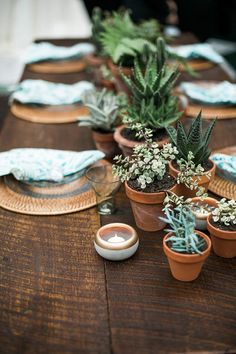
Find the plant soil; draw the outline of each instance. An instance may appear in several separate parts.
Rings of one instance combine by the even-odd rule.
[[[161,181],[156,179],[156,180],[150,184],[147,185],[145,189],[142,189],[139,184],[136,178],[128,181],[128,186],[133,189],[139,192],[150,193],[155,193],[162,192],[168,190],[174,186],[176,182],[175,178],[172,176],[168,174],[166,174]]]
[[[202,164],[202,168],[203,167],[205,172],[209,171],[213,166],[213,165],[212,161],[209,160],[205,162]],[[177,163],[177,161],[173,161],[172,163],[175,168],[178,169],[179,169],[179,167]]]
[[[112,133],[114,131],[107,131],[100,129],[93,129],[93,131],[101,134],[105,134],[104,135]]]
[[[223,224],[222,224],[219,222],[215,222],[212,220],[209,222],[216,228],[221,229],[219,230],[230,231],[234,231],[235,233],[236,229],[236,224],[227,226]]]
[[[136,131],[129,128],[124,128],[121,132],[121,134],[125,139],[133,141],[142,142],[144,141],[144,138],[140,138],[136,137]],[[154,131],[153,130],[153,135],[152,140],[157,142],[163,140],[163,139],[168,137],[168,135],[165,129],[164,128],[162,129],[158,129]]]

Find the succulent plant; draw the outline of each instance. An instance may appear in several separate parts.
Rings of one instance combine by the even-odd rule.
[[[206,246],[205,240],[199,236],[194,232],[195,228],[195,216],[189,207],[185,205],[184,207],[180,206],[174,209],[165,208],[166,217],[160,217],[161,220],[169,225],[171,229],[165,229],[166,232],[171,232],[172,235],[166,240],[166,242],[172,251],[179,253],[194,254],[201,254]]]
[[[86,92],[83,98],[83,102],[85,106],[89,109],[90,113],[90,117],[78,117],[80,127],[81,126],[91,126],[95,130],[101,130],[107,132],[112,132],[120,123],[120,115],[122,108],[127,104],[127,99],[124,94],[116,95],[109,91],[104,89],[100,91],[93,90],[95,91]]]
[[[92,12],[92,18],[91,16],[92,26],[92,40],[94,44],[96,47],[96,51],[98,55],[104,55],[103,48],[101,41],[101,34],[103,33],[104,29],[104,24],[103,26],[104,18],[102,11],[99,7],[95,7]]]
[[[213,211],[212,212],[212,217],[214,222],[218,222],[223,225],[228,226],[233,225],[231,226],[236,226],[236,201],[232,199],[233,200],[227,200],[224,198],[218,202],[218,207]]]
[[[137,180],[141,188],[145,189],[147,185],[153,183],[154,180],[162,180],[165,175],[166,175],[169,161],[174,159],[178,151],[170,144],[165,144],[162,148],[158,148],[158,144],[154,142],[148,138],[143,144],[137,145],[133,148],[133,155],[123,158],[122,155],[114,157],[115,164],[113,166],[113,173],[120,178],[121,182],[128,181],[131,179]]]
[[[186,162],[188,159],[188,155],[191,150],[193,157],[193,161],[195,165],[204,164],[209,158],[211,152],[209,148],[209,143],[216,120],[215,118],[209,125],[206,131],[203,133],[202,123],[201,112],[199,112],[198,116],[193,120],[188,132],[187,134],[185,131],[182,122],[177,122],[177,129],[171,126],[167,127],[167,131],[173,144],[178,148],[179,154],[178,158],[183,158]]]

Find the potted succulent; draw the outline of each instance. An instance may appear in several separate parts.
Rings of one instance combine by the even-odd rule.
[[[121,72],[129,75],[134,62],[134,58],[138,57],[143,62],[145,62],[146,54],[147,51],[151,51],[155,52],[156,50],[155,42],[158,37],[161,36],[159,24],[156,20],[148,20],[138,24],[135,24],[131,19],[129,10],[124,10],[117,12],[113,12],[111,16],[104,21],[104,30],[101,35],[101,40],[104,52],[110,57],[109,63],[109,67],[116,80],[116,87],[118,91],[124,91],[127,93],[126,87],[121,77]]]
[[[169,161],[174,159],[177,153],[177,149],[170,144],[166,144],[160,149],[157,143],[153,142],[151,138],[151,130],[145,129],[139,133],[145,137],[145,142],[141,145],[135,145],[132,156],[124,157],[122,155],[114,157],[113,173],[120,178],[121,182],[125,182],[125,187],[126,193],[130,201],[136,224],[139,228],[148,231],[157,231],[162,229],[165,227],[165,223],[159,220],[159,216],[163,215],[163,201],[165,197],[165,191],[170,190],[175,191],[176,186],[176,182],[174,178],[168,174],[168,165]]]
[[[176,70],[168,68],[165,63],[163,44],[161,40],[159,41],[160,49],[159,54],[154,54],[149,57],[144,73],[142,73],[140,65],[136,59],[134,65],[133,76],[130,78],[124,76],[127,85],[130,89],[132,93],[132,102],[123,116],[123,121],[124,125],[118,128],[115,133],[114,137],[121,148],[125,156],[132,154],[132,150],[134,146],[143,142],[136,135],[136,131],[140,129],[140,126],[153,130],[153,139],[158,142],[159,147],[168,142],[169,138],[167,133],[166,128],[175,123],[180,117],[182,113],[179,111],[178,98],[172,95],[171,91],[177,76]]]
[[[218,203],[216,199],[208,197],[208,196],[201,197],[197,197],[185,199],[184,196],[179,196],[174,193],[170,191],[168,191],[164,200],[164,203],[165,207],[171,208],[181,206],[186,206],[186,205],[190,208],[193,213],[195,217],[196,229],[199,230],[207,230],[207,220],[208,216],[214,211],[218,204]]]
[[[176,161],[170,163],[170,173],[177,179],[178,187],[177,194],[185,196],[187,198],[203,195],[203,193],[207,191],[210,180],[214,178],[215,170],[216,167],[214,162],[209,159],[210,154],[209,143],[216,120],[216,119],[211,122],[205,132],[203,134],[202,124],[201,111],[193,121],[187,134],[181,122],[177,122],[177,128],[171,126],[167,127],[167,131],[172,142],[177,148],[179,152]]]
[[[209,237],[200,231],[195,230],[195,217],[190,208],[181,206],[174,209],[170,209],[166,208],[165,210],[166,218],[161,217],[161,220],[169,225],[171,229],[165,229],[168,233],[163,240],[163,246],[164,252],[167,257],[172,275],[176,279],[182,281],[194,281],[199,275],[204,262],[210,253],[211,245],[211,241]]]
[[[212,213],[212,215],[208,217],[207,222],[207,227],[212,239],[212,242],[214,251],[218,256],[226,258],[231,258],[236,257],[236,200],[227,200],[224,198],[219,201],[218,206]]]
[[[80,127],[81,126],[90,126],[92,129],[93,138],[95,142],[97,149],[103,151],[108,159],[113,158],[119,151],[118,146],[113,137],[115,128],[121,123],[120,114],[127,101],[124,94],[116,95],[106,89],[101,90],[103,91],[95,91],[86,92],[83,98],[84,106],[88,108],[90,113],[90,117],[78,117]]]

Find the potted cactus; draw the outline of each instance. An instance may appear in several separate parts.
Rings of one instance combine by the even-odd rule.
[[[170,209],[166,208],[165,210],[166,218],[161,217],[161,220],[169,225],[171,229],[165,229],[168,233],[163,240],[163,246],[164,252],[167,257],[172,275],[176,279],[182,281],[194,281],[199,275],[204,262],[210,253],[211,245],[211,241],[209,237],[200,231],[195,230],[195,217],[190,208],[181,206],[174,209]]]
[[[126,194],[130,200],[136,224],[140,228],[146,231],[157,231],[162,229],[165,227],[165,223],[159,220],[159,216],[163,216],[163,201],[165,197],[165,191],[168,190],[175,191],[176,186],[176,182],[174,178],[168,174],[168,165],[169,161],[174,159],[177,153],[177,149],[170,144],[166,144],[160,149],[157,143],[153,142],[151,138],[151,130],[145,129],[139,132],[145,139],[144,144],[135,146],[132,156],[124,157],[122,155],[114,157],[113,173],[120,178],[121,181],[125,183]]]
[[[136,24],[132,20],[130,16],[130,10],[122,10],[117,12],[113,12],[111,16],[104,21],[104,30],[101,35],[101,40],[104,52],[110,57],[109,63],[109,67],[111,70],[113,75],[116,79],[116,85],[117,91],[123,91],[127,93],[126,87],[121,77],[121,71],[127,75],[131,74],[131,69],[133,66],[134,58],[138,57],[144,64],[147,50],[155,52],[156,50],[155,41],[161,34],[159,25],[156,20],[149,20]]]
[[[236,200],[227,200],[224,198],[218,202],[218,206],[207,219],[207,227],[212,239],[213,249],[216,254],[221,257],[227,258],[231,258],[236,257]]]
[[[214,178],[215,170],[216,167],[214,162],[209,159],[210,154],[209,143],[216,120],[216,119],[211,122],[205,132],[203,133],[201,113],[193,120],[188,132],[186,134],[182,123],[178,121],[176,130],[173,126],[167,127],[167,131],[172,142],[177,148],[179,152],[176,161],[170,163],[170,172],[177,180],[178,185],[177,194],[185,196],[186,198],[204,195],[203,194],[207,191],[210,180]]]
[[[177,73],[175,69],[170,69],[166,66],[165,61],[163,45],[162,40],[159,41],[160,49],[159,54],[154,54],[149,57],[144,73],[143,74],[139,63],[135,59],[133,74],[131,78],[123,77],[132,94],[132,102],[123,116],[123,121],[124,125],[118,128],[115,133],[114,137],[121,148],[125,156],[132,154],[132,150],[134,146],[143,142],[136,135],[136,131],[139,131],[141,126],[153,130],[153,139],[158,142],[159,147],[168,142],[169,138],[167,133],[166,128],[177,121],[181,115],[178,108],[178,98],[171,94],[171,90],[177,77]]]
[[[90,117],[78,117],[80,127],[81,126],[88,126],[92,128],[93,139],[94,139],[97,149],[103,151],[108,159],[113,158],[119,151],[117,144],[114,139],[113,136],[115,128],[119,125],[121,121],[120,116],[122,109],[126,104],[127,100],[125,94],[116,95],[106,89],[101,90],[103,91],[95,91],[86,92],[83,98],[84,106],[88,108],[90,113]]]

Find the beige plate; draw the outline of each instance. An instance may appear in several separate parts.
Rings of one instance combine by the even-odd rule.
[[[37,107],[29,105],[22,104],[14,102],[10,108],[12,113],[18,118],[32,122],[37,123],[51,124],[54,123],[69,123],[77,121],[78,116],[88,116],[88,109],[83,106],[77,105],[47,106],[43,108],[41,107]]]
[[[52,74],[62,74],[78,72],[82,71],[86,68],[87,64],[85,60],[81,60],[61,61],[55,61],[49,62],[51,61],[46,61],[38,63],[30,64],[27,65],[27,69],[31,71],[39,73]]]
[[[211,182],[209,186],[209,190],[214,193],[222,197],[229,199],[236,199],[236,184],[228,180],[222,178],[216,175],[215,175],[214,179]],[[233,155],[236,156],[236,146],[232,146],[219,150],[213,152],[221,153],[229,155]]]
[[[0,207],[20,214],[39,215],[58,215],[71,213],[86,209],[96,205],[96,198],[95,193],[89,183],[85,176],[79,177],[76,174],[66,177],[62,183],[39,182],[37,183],[25,183],[18,181],[11,175],[0,178]],[[106,160],[101,160],[96,164],[108,164]]]

